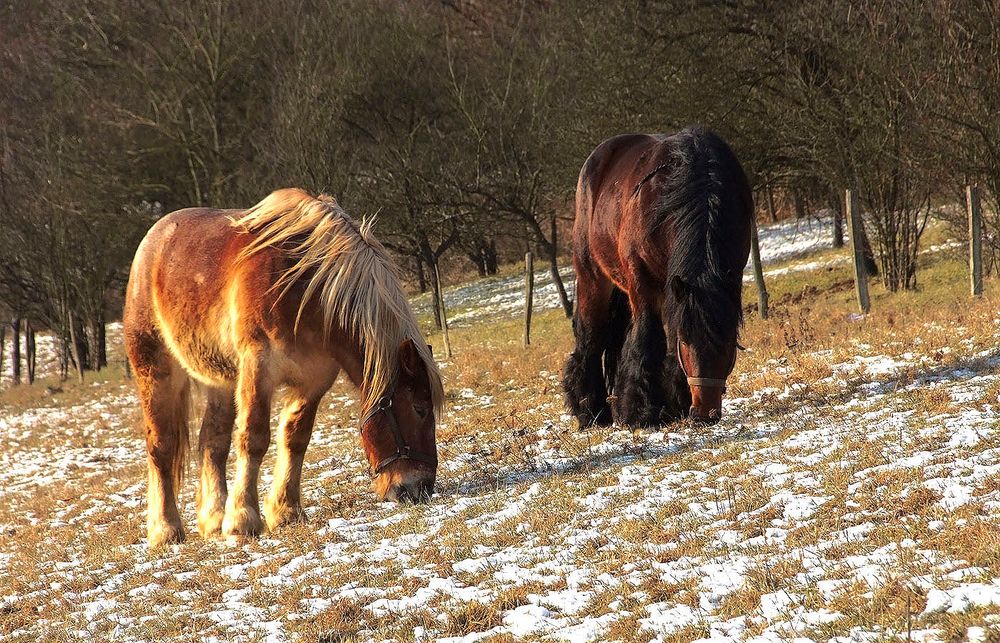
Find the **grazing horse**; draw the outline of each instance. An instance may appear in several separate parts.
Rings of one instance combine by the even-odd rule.
[[[188,405],[192,378],[206,387],[207,401],[199,437],[200,480],[196,493],[197,527],[202,536],[258,535],[265,528],[305,519],[299,496],[302,465],[320,400],[342,370],[361,392],[361,440],[374,480],[374,490],[381,499],[423,501],[431,495],[436,473],[435,413],[440,413],[443,391],[439,372],[419,329],[391,259],[366,224],[358,225],[328,196],[314,197],[296,188],[275,191],[249,210],[184,209],[167,215],[152,227],[136,252],[127,289],[124,318],[125,347],[134,373],[145,421],[148,473],[147,537],[151,547],[185,539],[176,501],[186,458]],[[262,515],[256,490],[260,465],[270,441],[271,397],[282,384],[286,391],[278,432],[278,453],[272,488]],[[237,455],[233,487],[227,495],[226,462],[232,441]]]
[[[568,405],[582,427],[618,423],[631,426],[654,426],[689,415],[696,420],[715,423],[720,417],[726,379],[735,365],[738,331],[742,321],[741,295],[742,275],[749,254],[753,201],[747,178],[729,146],[717,136],[701,127],[691,127],[673,135],[620,135],[599,144],[584,164],[578,180],[573,238],[578,301],[573,321],[575,348],[565,367],[564,384]]]

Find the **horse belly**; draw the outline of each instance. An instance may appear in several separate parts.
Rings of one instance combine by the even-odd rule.
[[[211,386],[226,386],[235,383],[238,373],[238,357],[236,351],[227,345],[220,324],[216,324],[214,329],[204,322],[191,326],[174,324],[160,317],[160,330],[175,357],[193,378]]]

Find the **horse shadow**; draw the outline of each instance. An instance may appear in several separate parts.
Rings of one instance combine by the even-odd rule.
[[[644,463],[654,463],[667,458],[679,457],[706,447],[716,448],[730,443],[762,439],[773,433],[774,429],[720,423],[709,428],[689,420],[680,420],[652,429],[630,429],[616,425],[601,430],[606,438],[622,433],[628,433],[632,439],[612,442],[602,441],[588,444],[583,452],[575,455],[552,454],[550,459],[540,458],[523,450],[525,461],[513,466],[490,457],[488,453],[477,452],[478,462],[466,460],[471,470],[480,472],[439,479],[437,495],[457,497],[477,496],[491,491],[606,469]],[[549,421],[541,427],[549,430],[547,437],[557,439],[579,434],[579,429],[558,426]],[[663,442],[658,444],[648,438],[662,433]],[[515,448],[504,448],[508,452],[515,453]],[[700,435],[696,431],[711,431]],[[519,433],[528,434],[528,429]],[[512,444],[503,447],[516,447]]]

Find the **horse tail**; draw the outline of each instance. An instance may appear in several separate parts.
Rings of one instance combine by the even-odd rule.
[[[188,377],[183,386],[175,411],[171,417],[171,425],[164,428],[177,437],[174,441],[175,449],[173,455],[173,464],[171,472],[175,496],[179,499],[181,486],[188,464],[188,455],[190,438],[189,433],[189,420],[192,408],[191,381]]]

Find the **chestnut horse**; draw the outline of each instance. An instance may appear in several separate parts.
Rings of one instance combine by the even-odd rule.
[[[596,147],[581,169],[576,196],[576,217],[573,234],[574,262],[577,278],[577,305],[573,321],[576,346],[566,365],[564,379],[568,405],[582,427],[618,423],[631,426],[657,425],[686,416],[710,423],[719,420],[726,380],[735,365],[738,331],[742,321],[741,295],[743,270],[748,260],[753,202],[747,179],[731,148],[717,136],[701,127],[691,127],[673,135],[620,135]]]
[[[192,378],[206,387],[207,402],[199,437],[200,481],[196,492],[197,528],[203,537],[260,534],[264,528],[304,519],[300,498],[301,467],[321,398],[342,370],[361,391],[361,440],[380,498],[421,501],[431,496],[436,473],[435,412],[440,413],[443,396],[440,374],[418,327],[390,257],[365,224],[359,226],[329,196],[314,197],[298,189],[277,190],[248,211],[190,208],[166,215],[151,228],[136,252],[127,289],[124,319],[125,345],[139,391],[146,428],[148,476],[147,534],[150,547],[185,539],[176,499],[186,459],[188,405]],[[280,384],[287,390],[278,430],[278,452],[273,484],[262,515],[256,489],[261,462],[270,442],[271,399]],[[236,468],[231,493],[227,493],[226,460],[235,440]]]

